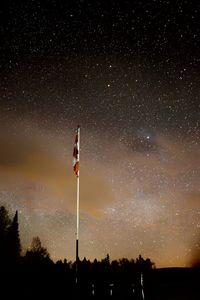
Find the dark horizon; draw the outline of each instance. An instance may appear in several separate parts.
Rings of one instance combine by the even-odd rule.
[[[81,299],[85,298],[90,299],[133,299],[137,300],[176,299],[196,299],[200,295],[200,291],[198,283],[200,272],[200,262],[192,268],[168,268],[156,269],[154,264],[149,258],[145,259],[140,255],[136,260],[129,260],[125,258],[111,261],[108,253],[100,262],[96,259],[92,262],[85,258],[80,261],[78,257],[75,262],[65,261],[60,260],[55,263],[51,260],[48,250],[44,248],[39,237],[34,237],[30,246],[23,256],[21,252],[22,247],[20,239],[20,235],[18,217],[18,211],[16,211],[13,219],[10,219],[9,213],[5,207],[1,206],[0,209],[0,271],[1,285],[0,295],[9,299],[15,297],[22,299],[27,299],[28,294],[30,299],[48,299],[54,297],[58,298],[66,296],[70,299]]]

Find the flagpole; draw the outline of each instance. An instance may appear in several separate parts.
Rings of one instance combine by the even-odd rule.
[[[77,276],[78,271],[79,255],[79,226],[80,220],[79,216],[80,212],[80,171],[78,166],[77,179],[77,212],[76,233],[76,283],[78,280],[78,274]],[[79,165],[80,163],[80,127],[78,126],[77,130],[78,140],[77,145],[78,149],[77,154],[77,160]]]
[[[79,258],[79,219],[80,203],[80,196],[79,198],[80,194],[79,192],[80,190],[80,177],[79,172],[78,170],[77,179],[77,222],[76,226],[77,224],[76,233],[76,262],[78,262]]]

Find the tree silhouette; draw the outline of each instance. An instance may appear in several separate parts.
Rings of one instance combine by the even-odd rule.
[[[8,228],[7,237],[7,248],[8,246],[7,252],[11,263],[16,263],[19,259],[20,257],[21,247],[19,233],[18,215],[18,211],[16,211],[15,215],[11,224]]]
[[[29,264],[34,265],[34,264],[37,265],[51,264],[53,263],[48,252],[46,248],[43,247],[40,238],[37,236],[32,238],[31,246],[29,250],[27,250],[25,257],[26,262]]]
[[[35,238],[34,236],[32,240],[30,252],[37,254],[44,258],[46,258],[50,256],[46,248],[43,247],[40,239],[37,235]]]
[[[139,256],[136,260],[136,264],[138,271],[142,272],[147,271],[153,268],[154,267],[155,269],[155,263],[150,260],[149,258],[145,259],[140,255]]]
[[[9,225],[10,225],[11,221],[9,217],[8,212],[4,206],[1,206],[0,209],[0,234],[4,232],[5,232]]]
[[[1,206],[0,209],[0,257],[1,265],[5,265],[7,263],[8,257],[8,238],[7,240],[8,233],[8,229],[11,223],[11,221],[9,217],[8,212],[4,206]]]

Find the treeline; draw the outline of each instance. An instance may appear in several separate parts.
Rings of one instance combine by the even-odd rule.
[[[18,213],[16,212],[14,217],[12,221],[9,216],[7,211],[4,206],[1,206],[0,209],[0,259],[1,269],[4,265],[5,267],[7,266],[15,264],[19,262],[21,249],[19,233],[18,224]]]
[[[0,271],[2,288],[0,293],[6,292],[6,296],[15,296],[17,292],[22,299],[29,295],[28,299],[37,298],[40,296],[46,299],[53,295],[58,299],[64,294],[71,299],[75,297],[83,296],[88,298],[93,297],[104,299],[114,295],[113,292],[116,291],[116,286],[121,286],[117,293],[119,297],[121,290],[128,292],[127,297],[135,295],[135,299],[141,298],[141,274],[147,273],[155,267],[149,258],[145,259],[140,255],[136,260],[133,259],[129,260],[125,258],[111,261],[109,255],[99,261],[96,259],[92,262],[85,258],[77,263],[65,260],[54,262],[52,261],[48,252],[42,245],[39,237],[34,237],[30,247],[22,256],[21,251],[22,249],[20,239],[18,219],[18,213],[16,212],[13,219],[10,219],[9,214],[5,207],[1,205],[0,210]]]
[[[65,260],[66,259],[55,262],[51,259],[47,249],[43,247],[39,237],[33,237],[30,247],[22,253],[22,245],[21,247],[17,210],[12,219],[5,207],[1,205],[0,210],[0,299],[65,299],[96,299],[100,300],[111,299],[155,300],[166,299],[200,299],[199,280],[200,272],[199,268],[186,268],[156,269],[154,264],[149,258],[144,259],[140,254],[138,258],[129,260],[125,258],[111,261],[109,255],[100,260],[91,261],[85,258],[77,263]]]

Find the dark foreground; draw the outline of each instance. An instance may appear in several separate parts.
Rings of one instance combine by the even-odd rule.
[[[32,268],[28,270],[18,270],[7,272],[1,275],[0,299],[85,299],[108,299],[163,300],[200,300],[200,269],[178,268],[154,269],[143,274],[143,287],[141,283],[141,274],[136,274],[134,278],[122,278],[119,280],[109,280],[108,278],[100,277],[95,280],[85,277],[79,278],[78,284],[75,283],[75,277],[73,276],[69,277],[67,273],[58,272],[57,274],[51,272],[51,268],[46,272]]]

